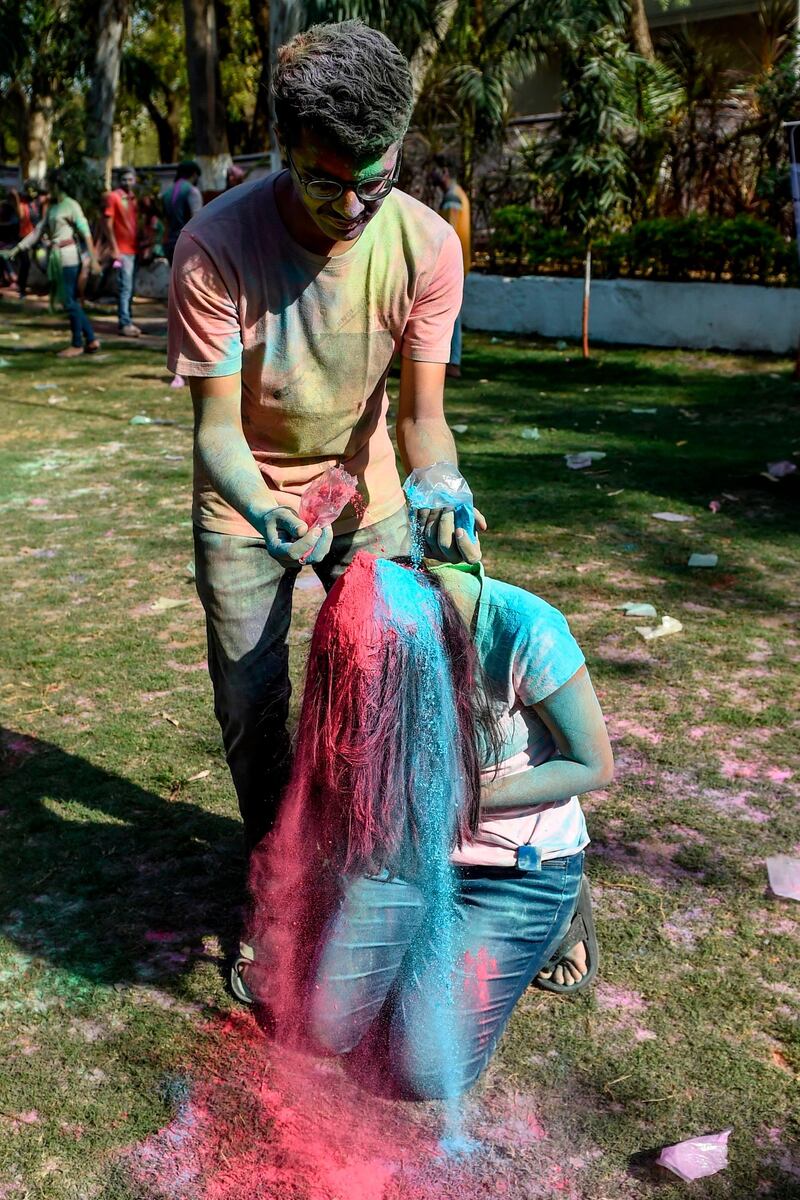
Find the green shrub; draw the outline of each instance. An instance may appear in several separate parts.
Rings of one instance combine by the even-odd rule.
[[[623,276],[667,281],[716,280],[746,283],[797,283],[800,277],[795,245],[769,224],[746,215],[725,219],[696,214],[685,218],[656,218],[640,221],[628,229],[597,240],[593,246],[594,275],[609,278]],[[496,210],[491,244],[493,259],[500,266],[520,272],[579,275],[583,268],[583,245],[564,229],[545,228],[540,215],[530,207],[515,205]]]

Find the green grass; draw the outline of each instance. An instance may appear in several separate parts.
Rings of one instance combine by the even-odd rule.
[[[447,390],[449,419],[469,426],[458,438],[462,466],[491,525],[483,545],[488,572],[534,590],[565,611],[588,659],[613,735],[619,775],[610,789],[587,798],[591,871],[603,958],[601,986],[585,998],[565,1002],[534,991],[524,997],[469,1113],[488,1150],[463,1167],[402,1166],[385,1187],[387,1200],[471,1195],[678,1198],[687,1186],[653,1169],[648,1151],[685,1137],[733,1125],[730,1168],[691,1191],[702,1197],[798,1196],[799,908],[767,894],[764,858],[799,851],[797,476],[773,484],[761,475],[767,462],[800,454],[799,396],[786,361],[694,352],[597,349],[591,362],[537,340],[468,337],[464,379]],[[237,936],[243,865],[238,818],[213,716],[201,611],[191,580],[189,393],[168,390],[161,338],[142,345],[108,338],[103,360],[53,358],[63,340],[61,319],[0,306],[0,399],[1,646],[0,655],[2,922],[0,942],[0,1197],[9,1200],[213,1195],[199,1182],[144,1182],[129,1170],[126,1148],[159,1145],[157,1131],[180,1118],[182,1094],[201,1095],[219,1125],[203,1179],[235,1180],[237,1198],[338,1196],[301,1154],[293,1181],[248,1191],[258,1171],[234,1167],[255,1144],[268,1162],[283,1125],[250,1082],[280,1074],[249,1014],[234,1015],[222,981],[222,962]],[[684,623],[681,634],[646,644],[616,606],[627,600],[647,600]],[[298,682],[317,595],[299,590],[292,634],[292,670]],[[380,1120],[434,1128],[432,1112],[382,1103]],[[591,470],[569,471],[562,456],[585,448],[607,453]],[[520,1137],[519,1113],[533,1112],[549,1136],[535,1144]],[[689,570],[691,550],[718,552],[716,570]],[[361,1159],[342,1146],[341,1196]],[[689,524],[664,524],[650,515],[665,508],[693,516]],[[170,425],[130,425],[136,413],[173,421]],[[162,613],[148,607],[160,596],[185,602]],[[328,1129],[323,1093],[310,1116]],[[329,1067],[326,1088],[344,1087]]]

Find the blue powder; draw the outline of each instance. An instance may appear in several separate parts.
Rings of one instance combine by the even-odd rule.
[[[404,637],[413,638],[416,668],[408,689],[415,689],[414,709],[430,719],[421,722],[404,768],[410,791],[409,800],[417,819],[419,875],[416,880],[426,904],[427,927],[437,952],[432,964],[424,964],[436,999],[431,1006],[432,1028],[421,1031],[422,1039],[436,1047],[435,1060],[441,1063],[443,1097],[446,1111],[446,1142],[450,1145],[467,1145],[462,1133],[461,1090],[459,1063],[463,1061],[459,1040],[459,1023],[453,984],[455,961],[455,876],[450,858],[458,814],[463,800],[463,783],[457,751],[458,735],[450,664],[441,639],[442,620],[440,596],[433,590],[423,592],[414,572],[383,560],[377,564],[377,579],[386,613],[380,614]]]

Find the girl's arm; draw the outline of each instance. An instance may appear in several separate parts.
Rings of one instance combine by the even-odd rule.
[[[33,246],[39,242],[45,230],[46,220],[45,215],[30,233],[18,243],[12,252],[14,255]]]
[[[613,756],[602,712],[586,668],[582,666],[562,687],[534,708],[551,733],[562,756],[522,772],[494,780],[483,786],[481,808],[484,815],[507,814],[521,815],[545,804],[560,802],[610,783],[613,776]]]

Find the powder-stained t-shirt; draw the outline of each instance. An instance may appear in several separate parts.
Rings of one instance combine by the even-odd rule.
[[[459,240],[440,216],[405,193],[393,190],[355,243],[340,256],[324,257],[304,249],[289,236],[275,204],[274,175],[236,188],[212,201],[184,230],[176,248],[170,294],[168,367],[183,376],[223,376],[242,371],[242,421],[245,437],[275,502],[297,509],[304,489],[334,464],[356,476],[366,508],[360,519],[349,505],[333,527],[336,534],[384,520],[405,504],[387,423],[386,379],[396,350],[414,360],[447,363],[453,325],[461,303],[463,272]],[[193,515],[196,524],[213,531],[254,536],[256,531],[218,494],[196,464]]]
[[[521,588],[485,576],[481,563],[470,568],[482,581],[474,640],[503,740],[499,776],[529,771],[560,755],[551,733],[533,707],[553,694],[579,670],[586,660],[563,615],[545,601]],[[536,847],[543,860],[574,854],[585,847],[589,840],[583,813],[577,796],[567,800],[541,806],[526,815],[494,815],[482,820],[474,840],[455,850],[452,859],[459,865],[515,866],[517,847],[526,844]],[[435,568],[446,588],[449,567]],[[487,782],[494,777],[493,771],[485,773]]]
[[[123,189],[116,189],[108,193],[104,208],[104,214],[112,223],[116,242],[120,255],[135,255],[137,251],[137,226],[138,214],[136,198],[127,194]]]
[[[70,197],[64,197],[59,203],[51,202],[43,218],[31,233],[18,243],[18,249],[23,250],[35,245],[44,234],[49,238],[52,246],[59,251],[62,266],[69,267],[79,265],[81,260],[78,238],[85,239],[90,236],[90,228],[79,202]]]

